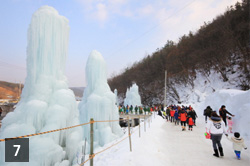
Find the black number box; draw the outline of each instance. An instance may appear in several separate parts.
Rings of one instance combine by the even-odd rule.
[[[10,139],[6,138],[5,141],[5,162],[29,162],[29,138],[14,139]]]

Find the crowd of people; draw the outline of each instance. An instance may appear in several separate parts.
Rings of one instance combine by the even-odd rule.
[[[139,115],[146,114],[144,115],[152,113],[154,111],[155,111],[154,107],[142,106],[137,106],[137,104],[134,108],[131,104],[131,106],[127,105],[126,107],[123,105],[119,105],[118,108],[119,114],[127,114],[125,115],[132,114],[141,114]]]
[[[221,143],[222,135],[225,134],[227,139],[233,143],[233,149],[235,153],[237,159],[241,159],[241,152],[242,148],[247,149],[247,148],[242,137],[240,137],[240,133],[238,132],[234,132],[233,136],[229,137],[228,133],[233,133],[233,127],[232,129],[233,123],[232,119],[235,115],[231,114],[229,111],[228,112],[225,105],[222,105],[220,109],[219,110],[219,116],[209,105],[204,111],[205,120],[206,126],[206,133],[209,133],[213,148],[215,157],[223,157],[224,155],[223,148]],[[188,126],[188,130],[193,131],[193,126],[196,126],[196,118],[199,118],[198,117],[194,109],[190,106],[187,106],[171,105],[162,110],[158,109],[158,114],[168,121],[175,124],[175,125],[179,125],[180,124],[182,128],[182,132],[186,130],[186,126]]]
[[[188,106],[170,105],[166,107],[165,107],[163,111],[159,110],[158,113],[158,115],[162,116],[165,119],[170,122],[176,124],[174,125],[178,125],[180,124],[182,128],[182,131],[184,131],[186,130],[186,126],[188,126],[188,130],[193,131],[193,126],[196,126],[196,118],[198,118],[198,117],[195,110],[191,107],[191,105],[187,107]]]

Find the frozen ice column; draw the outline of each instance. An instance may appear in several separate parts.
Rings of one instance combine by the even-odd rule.
[[[42,132],[66,127],[79,124],[79,114],[73,92],[68,88],[67,81],[64,73],[68,47],[69,29],[68,20],[64,17],[59,15],[57,11],[53,8],[48,6],[43,6],[34,13],[28,31],[27,62],[27,76],[25,82],[24,89],[22,93],[21,100],[13,113],[9,113],[3,121],[0,136],[1,138],[5,138]],[[80,127],[71,129],[33,137],[30,138],[30,163],[15,163],[22,165],[55,165],[64,164],[73,165],[78,148],[78,147],[82,139],[82,131]],[[1,148],[0,154],[3,154],[3,147],[0,143]],[[0,157],[0,165],[9,164],[1,162],[2,160]]]
[[[141,106],[141,98],[139,94],[139,88],[136,84],[135,82],[130,89],[127,89],[125,101],[124,99],[124,105],[127,106],[127,105],[130,106],[132,105],[134,108],[137,104],[137,106]]]
[[[106,64],[100,52],[93,50],[88,58],[86,66],[87,86],[84,91],[82,100],[79,104],[80,118],[80,122],[83,123],[89,122],[90,118],[94,118],[95,121],[102,120],[119,120],[119,115],[117,106],[115,104],[116,100],[115,95],[111,90],[107,82]],[[122,132],[118,122],[105,122],[101,123],[94,123],[94,143],[95,147],[102,146],[107,143],[112,141],[121,136],[122,136]],[[83,126],[84,133],[89,143],[89,126]]]

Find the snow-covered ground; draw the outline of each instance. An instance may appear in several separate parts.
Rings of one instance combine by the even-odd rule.
[[[144,124],[141,125],[141,136],[139,139],[139,130],[136,128],[132,129],[136,132],[132,136],[132,152],[130,152],[129,145],[129,140],[127,139],[121,143],[102,153],[97,155],[94,159],[94,166],[102,166],[106,165],[111,166],[152,166],[150,165],[159,166],[164,166],[168,165],[173,166],[207,166],[209,165],[232,166],[236,165],[241,166],[248,166],[250,162],[250,150],[248,149],[242,151],[242,160],[237,160],[233,151],[231,142],[230,142],[223,136],[222,140],[225,156],[222,158],[217,158],[213,156],[212,140],[207,140],[204,135],[205,129],[204,116],[197,118],[197,126],[194,126],[193,131],[181,131],[181,126],[176,126],[157,115],[152,117],[152,123],[150,123],[150,128],[147,122],[146,132],[144,132]],[[105,146],[110,146],[111,144]]]
[[[197,102],[191,106],[196,110],[198,115],[197,126],[194,126],[194,131],[181,131],[181,127],[173,124],[158,116],[152,117],[152,123],[150,123],[150,129],[147,123],[147,129],[144,133],[144,123],[142,126],[140,139],[137,127],[133,129],[135,132],[132,136],[132,145],[133,151],[130,152],[128,139],[106,151],[96,156],[94,160],[94,166],[101,166],[105,165],[114,166],[152,166],[150,165],[159,166],[171,165],[176,166],[204,166],[211,165],[230,166],[239,165],[246,166],[250,165],[250,136],[249,132],[250,120],[250,91],[230,90],[218,90],[207,97],[206,96],[202,102]],[[212,140],[207,140],[204,135],[205,129],[205,119],[203,115],[203,110],[209,105],[218,112],[221,105],[225,105],[228,111],[235,115],[233,118],[234,123],[233,127],[233,131],[240,132],[242,137],[243,137],[248,148],[247,150],[242,150],[242,159],[237,161],[232,147],[232,143],[227,140],[224,135],[222,139],[222,143],[225,155],[223,158],[217,158],[213,156]],[[104,148],[113,144],[106,144]],[[97,148],[96,152],[102,150]]]

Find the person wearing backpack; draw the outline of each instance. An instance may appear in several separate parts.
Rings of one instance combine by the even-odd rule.
[[[192,125],[196,126],[196,118],[198,118],[198,117],[194,109],[193,110],[192,106],[189,114],[190,115],[192,119],[194,124]]]
[[[207,117],[211,118],[210,117],[212,112],[212,108],[209,106],[207,106],[207,107],[204,111],[203,115],[205,116],[205,121],[207,124]]]

